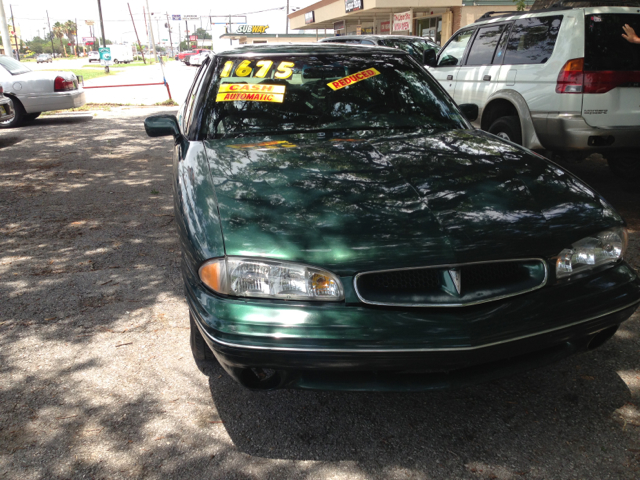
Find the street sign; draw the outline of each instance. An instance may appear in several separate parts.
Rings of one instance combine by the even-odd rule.
[[[182,20],[181,15],[172,15],[172,20],[175,21],[180,21]]]
[[[100,60],[102,65],[107,66],[111,64],[111,57],[110,48],[108,47],[101,47],[100,49],[99,47]]]
[[[85,24],[88,26],[93,26],[95,23],[95,21],[93,20],[85,20]]]
[[[200,16],[196,15],[182,15],[182,18],[185,20],[196,20],[200,18]]]

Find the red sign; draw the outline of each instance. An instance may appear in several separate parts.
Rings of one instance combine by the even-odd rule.
[[[197,41],[197,35],[191,35],[190,37],[190,41]]]
[[[384,34],[385,33],[390,33],[390,21],[384,21],[386,22],[381,22],[380,27],[380,33]]]

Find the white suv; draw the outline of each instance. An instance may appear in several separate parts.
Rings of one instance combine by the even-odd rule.
[[[531,12],[488,12],[475,23],[457,31],[430,64],[429,71],[445,88],[458,104],[477,104],[480,113],[473,123],[483,129],[531,149],[565,152],[586,156],[595,152],[603,153],[614,173],[622,176],[640,178],[640,45],[627,42],[622,36],[622,25],[629,24],[640,35],[640,7],[600,7],[574,8],[558,6]]]

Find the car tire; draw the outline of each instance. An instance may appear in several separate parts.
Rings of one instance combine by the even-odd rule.
[[[6,96],[10,101],[13,107],[15,114],[15,118],[9,121],[0,122],[0,128],[15,128],[21,126],[24,121],[24,118],[26,114],[24,109],[20,101],[11,96]]]
[[[492,123],[488,130],[491,133],[504,139],[522,146],[522,136],[520,122],[518,116],[505,116],[499,118]]]
[[[640,180],[640,155],[634,156],[630,154],[626,156],[615,156],[606,159],[613,174],[627,180]]]
[[[200,362],[213,361],[215,357],[205,341],[197,326],[192,313],[190,311],[189,319],[190,317],[190,344],[193,356],[196,361]]]
[[[27,122],[31,122],[37,119],[41,114],[41,112],[36,112],[34,113],[25,114],[24,117],[24,121]]]

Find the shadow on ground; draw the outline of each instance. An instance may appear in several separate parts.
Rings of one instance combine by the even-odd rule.
[[[638,478],[640,454],[638,401],[640,366],[638,313],[604,347],[545,369],[464,390],[417,394],[380,394],[290,391],[250,392],[235,384],[216,363],[196,366],[188,348],[188,319],[179,270],[179,248],[173,218],[170,171],[171,140],[146,138],[141,121],[153,110],[129,110],[78,116],[41,118],[26,128],[0,132],[0,463],[0,478],[242,478]],[[631,262],[638,265],[638,190],[619,189],[601,161],[575,166],[629,219],[632,232]]]

